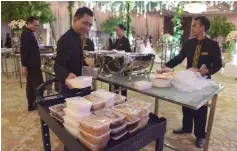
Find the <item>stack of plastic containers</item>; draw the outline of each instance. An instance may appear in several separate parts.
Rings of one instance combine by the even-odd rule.
[[[81,143],[91,150],[94,151],[98,151],[102,150],[106,147],[108,142],[110,138],[110,120],[101,116],[100,116],[92,114],[90,115],[84,116],[84,117],[80,119],[79,124],[80,122],[79,126],[80,128],[78,136]]]
[[[108,119],[109,121],[110,119],[111,125],[110,123],[111,136],[110,134],[111,138],[111,139],[115,140],[119,140],[120,139],[126,135],[128,131],[126,129],[127,124],[123,122],[125,121],[124,120],[125,116],[123,114],[119,113],[112,109],[108,108],[107,108],[96,112],[95,113],[95,114]]]
[[[117,94],[113,93],[112,93],[102,89],[98,89],[100,90],[97,90],[93,92],[91,92],[91,95],[93,95],[101,98],[106,102],[105,105],[106,108],[111,107],[113,107],[115,102],[115,95]]]
[[[92,105],[93,104],[89,101],[81,97],[74,97],[65,99],[66,100],[67,108],[64,109],[65,115],[63,118],[64,120],[64,124],[63,124],[66,130],[70,133],[76,138],[78,137],[79,129],[79,120],[83,118],[84,116],[92,114],[90,112]]]
[[[88,96],[84,96],[84,98],[92,103],[92,106],[91,111],[97,111],[102,109],[105,108],[106,101],[104,99],[97,96],[91,95],[86,95]]]
[[[65,114],[63,109],[66,107],[64,104],[59,104],[49,107],[50,113],[51,116],[55,119],[61,123],[63,123],[64,122],[63,117]]]

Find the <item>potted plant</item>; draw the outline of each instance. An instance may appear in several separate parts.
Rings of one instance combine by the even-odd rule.
[[[226,39],[227,51],[230,57],[232,54],[232,63],[236,65],[237,65],[237,31],[231,31],[228,35]]]

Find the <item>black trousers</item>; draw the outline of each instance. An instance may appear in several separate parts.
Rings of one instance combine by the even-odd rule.
[[[206,132],[205,132],[207,117],[207,110],[208,112],[207,106],[203,106],[197,110],[193,110],[185,107],[182,107],[183,113],[183,129],[186,131],[192,132],[193,126],[193,121],[194,123],[194,135],[198,138],[205,138]]]
[[[34,104],[36,100],[36,91],[37,87],[43,83],[43,79],[42,72],[40,68],[27,68],[28,72],[28,74],[26,78],[27,82],[26,87],[26,91],[28,102],[28,106],[32,107]],[[43,95],[42,93],[41,95]]]
[[[127,90],[122,90],[121,92],[121,96],[122,95],[127,97]],[[114,85],[114,89],[119,89],[120,87],[116,85]],[[109,84],[109,90],[111,93],[111,84]],[[114,92],[118,94],[120,93],[118,92]]]

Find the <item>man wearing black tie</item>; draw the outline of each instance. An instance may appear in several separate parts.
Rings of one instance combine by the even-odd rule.
[[[193,67],[203,76],[207,76],[209,79],[214,74],[220,70],[222,66],[221,54],[219,46],[217,42],[207,38],[206,33],[210,26],[210,21],[205,17],[196,17],[194,23],[192,26],[192,34],[195,38],[191,39],[186,42],[181,50],[178,55],[165,64],[166,67],[172,68],[181,63],[187,56],[187,69]],[[197,148],[202,148],[204,144],[205,140],[205,135],[206,135],[205,131],[207,116],[207,106],[203,106],[197,110],[193,110],[182,106],[183,116],[183,127],[180,129],[174,130],[173,133],[178,134],[192,133],[193,127],[193,121],[194,123],[194,133],[197,139],[196,144]],[[201,68],[202,64],[206,66],[206,68]]]

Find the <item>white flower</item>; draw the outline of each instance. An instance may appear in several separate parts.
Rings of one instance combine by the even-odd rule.
[[[226,42],[233,41],[237,41],[237,31],[231,31],[228,35],[226,39]]]

